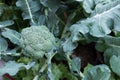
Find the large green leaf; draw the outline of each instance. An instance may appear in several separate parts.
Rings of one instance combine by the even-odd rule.
[[[87,37],[86,33],[87,34],[89,32],[89,28],[81,24],[77,23],[72,25],[71,25],[70,29],[71,35],[70,37],[66,39],[66,40],[63,44],[63,48],[64,52],[71,52],[78,46],[78,42],[81,41],[85,40],[85,37],[84,39],[85,35],[86,35],[86,39]],[[83,35],[84,35],[84,36],[83,36]]]
[[[23,11],[22,15],[24,19],[31,19],[31,22],[34,23],[35,23],[34,19],[38,18],[38,14],[40,14],[38,12],[40,9],[41,8],[40,3],[38,0],[18,0],[16,3],[17,6]]]
[[[104,39],[105,44],[109,46],[109,47],[120,46],[120,37],[114,37],[110,36],[106,36],[102,39]]]
[[[21,34],[14,30],[10,29],[6,29],[6,31],[2,32],[2,35],[6,38],[8,38],[11,42],[15,44],[20,45],[20,42]]]
[[[109,64],[109,61],[112,56],[115,55],[117,56],[120,55],[120,37],[119,37],[105,36],[104,38],[100,38],[98,42],[97,40],[96,49],[102,52],[104,52],[104,59],[105,63]]]
[[[120,48],[118,47],[110,47],[112,48],[108,48],[104,53],[104,59],[105,63],[107,63],[108,65],[110,58],[114,55],[119,56],[120,54]]]
[[[112,71],[118,75],[120,78],[120,68],[119,70],[120,66],[120,56],[117,56],[113,55],[110,59],[110,65],[112,69]]]
[[[92,13],[100,13],[109,9],[117,4],[119,4],[120,1],[118,0],[83,0],[83,6],[86,11],[86,12],[94,14]],[[107,7],[107,8],[106,9],[106,7]]]
[[[81,21],[81,24],[83,24],[87,26],[87,28],[88,26],[90,30],[90,34],[93,36],[98,37],[102,37],[106,36],[106,35],[111,33],[112,30],[116,31],[120,31],[120,26],[119,28],[120,22],[119,24],[120,20],[120,13],[119,15],[120,11],[120,1],[118,0],[113,0],[115,1],[111,0],[85,0],[83,1],[84,7],[86,11],[91,13],[91,16],[85,20]]]
[[[1,68],[0,69],[0,76],[4,75],[5,73],[9,73],[7,74],[14,76],[12,75],[16,75],[19,70],[23,67],[27,69],[27,70],[31,68],[33,65],[34,67],[34,63],[29,63],[31,64],[26,65],[22,63],[17,63],[14,61],[10,61],[8,62]]]
[[[54,35],[57,36],[61,35],[60,32],[61,34],[60,29],[60,28],[58,24],[59,23],[59,19],[56,14],[55,14],[53,10],[51,11],[48,10],[48,14],[50,15],[44,15],[43,19],[42,19],[39,19],[39,22],[43,21],[42,20],[46,21],[44,22],[45,26],[46,24],[47,26]],[[44,19],[45,17],[45,20]]]
[[[104,65],[96,65],[98,66],[94,66],[88,70],[85,76],[82,80],[109,80],[111,73],[111,72],[108,66]]]
[[[103,38],[104,44],[106,47],[106,49],[104,53],[104,61],[107,63],[109,63],[110,58],[114,55],[118,56],[119,54],[120,56],[120,37],[117,37],[107,36]],[[103,43],[100,45],[103,46]]]

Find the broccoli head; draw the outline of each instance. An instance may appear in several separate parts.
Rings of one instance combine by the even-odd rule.
[[[49,30],[46,26],[31,26],[33,27],[24,28],[21,33],[21,46],[23,49],[24,54],[33,58],[39,59],[39,58],[43,57],[45,53],[49,52],[52,48],[53,47],[56,45],[55,37],[54,36]]]

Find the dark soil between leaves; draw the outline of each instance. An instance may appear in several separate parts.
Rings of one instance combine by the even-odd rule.
[[[89,43],[91,44],[83,45],[78,45],[77,49],[76,47],[74,54],[73,52],[73,56],[76,56],[80,58],[81,60],[81,68],[85,68],[83,67],[87,66],[88,62],[89,63],[93,65],[103,64],[104,63],[103,54],[104,53],[101,53],[97,51],[96,51],[95,47],[95,43]]]

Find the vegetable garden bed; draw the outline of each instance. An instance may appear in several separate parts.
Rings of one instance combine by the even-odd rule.
[[[120,40],[120,0],[0,0],[0,80],[120,80]]]

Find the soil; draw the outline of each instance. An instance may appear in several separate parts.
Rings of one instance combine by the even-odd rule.
[[[93,65],[103,64],[104,63],[103,54],[104,53],[101,53],[97,51],[96,51],[95,47],[95,43],[89,43],[91,44],[84,45],[80,45],[76,48],[74,53],[72,54],[75,56],[79,57],[81,60],[81,68],[83,68],[89,63]]]

